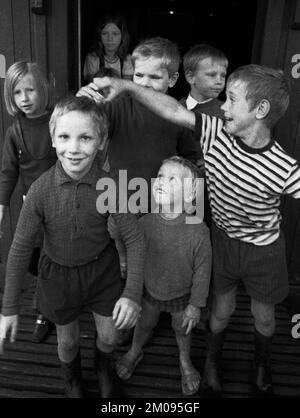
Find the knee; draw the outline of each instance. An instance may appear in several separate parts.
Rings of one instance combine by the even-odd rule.
[[[116,346],[118,339],[118,331],[112,328],[111,329],[107,329],[105,332],[101,332],[101,334],[98,334],[98,341],[99,339],[100,344],[112,349]]]
[[[251,311],[255,321],[265,328],[269,328],[274,326],[275,319],[273,310],[271,309],[260,309],[256,306],[252,306]]]
[[[183,328],[182,325],[182,320],[180,321],[174,318],[172,318],[172,328],[175,333],[175,334],[180,335],[185,335],[186,328]]]
[[[70,338],[61,338],[58,342],[59,349],[66,353],[66,352],[70,352],[70,353],[75,351],[78,350],[79,346],[79,340]]]
[[[215,308],[213,309],[213,313],[215,317],[218,322],[224,322],[228,321],[233,313],[234,313],[236,305],[234,300],[229,302],[216,304]]]

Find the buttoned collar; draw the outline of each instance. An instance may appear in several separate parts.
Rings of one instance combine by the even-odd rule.
[[[101,153],[98,152],[88,173],[84,175],[81,179],[77,180],[72,179],[64,170],[60,161],[57,159],[55,170],[55,179],[58,185],[61,185],[66,183],[87,184],[96,188],[96,184],[99,178],[103,177],[103,171],[101,168],[103,161],[101,157]]]
[[[203,104],[208,102],[212,100],[212,98],[210,98],[204,101],[200,102],[199,102],[196,100],[189,94],[186,100],[186,105],[188,110],[192,110],[193,109],[199,104]]]

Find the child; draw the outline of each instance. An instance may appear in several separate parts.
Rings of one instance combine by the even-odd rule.
[[[126,185],[131,179],[141,178],[146,180],[151,191],[151,178],[155,177],[162,160],[177,153],[195,163],[201,156],[199,145],[194,141],[192,132],[167,121],[150,111],[128,95],[125,94],[105,104],[110,124],[109,135],[108,160],[111,171],[126,170]],[[177,46],[166,38],[155,37],[142,41],[134,50],[132,56],[134,70],[133,83],[164,93],[174,86],[177,81],[179,73],[180,56]],[[119,235],[113,222],[109,222],[109,229],[112,237],[118,241],[118,248],[122,265],[123,274],[126,275],[126,258]],[[91,97],[98,101],[104,98],[99,94],[97,85],[92,83],[80,89],[77,94]],[[141,205],[140,212],[147,213],[150,207]]]
[[[142,347],[149,338],[158,321],[160,312],[170,312],[172,317],[172,326],[174,330],[179,350],[179,362],[182,379],[182,390],[184,395],[192,395],[198,391],[200,382],[200,375],[193,365],[190,358],[191,336],[191,331],[200,319],[200,308],[206,305],[206,301],[209,285],[211,265],[211,251],[209,231],[205,224],[201,222],[191,225],[186,222],[187,214],[185,208],[195,197],[195,185],[198,175],[197,167],[181,157],[175,156],[164,160],[153,185],[153,193],[155,201],[159,209],[158,213],[149,213],[142,217],[139,222],[144,232],[147,253],[144,274],[144,295],[142,312],[135,329],[131,348],[116,364],[117,373],[121,379],[129,379],[138,363],[143,358]]]
[[[223,113],[220,108],[223,103],[218,98],[219,94],[224,90],[228,63],[226,56],[219,50],[207,44],[199,44],[194,46],[184,55],[183,62],[184,73],[187,82],[190,86],[190,92],[187,98],[182,98],[179,102],[189,110],[195,109],[195,111],[205,113],[212,116],[223,118]]]
[[[7,71],[4,88],[4,96],[7,110],[10,115],[14,117],[14,123],[7,129],[3,148],[2,165],[0,183],[0,231],[5,212],[18,181],[20,185],[21,193],[25,197],[32,182],[56,162],[56,153],[52,147],[49,132],[49,123],[52,107],[52,96],[48,81],[37,63],[21,61],[13,64]],[[38,314],[32,338],[33,342],[42,342],[48,334],[52,325],[48,319]],[[37,241],[31,264],[29,268],[32,273],[36,275],[37,266],[42,236]]]
[[[212,46],[203,43],[194,46],[184,55],[183,62],[184,73],[187,82],[190,86],[190,92],[187,98],[181,98],[180,103],[188,109],[200,113],[205,113],[211,116],[216,116],[220,118],[224,117],[221,107],[223,102],[218,99],[219,94],[224,90],[227,71],[228,61],[224,53]],[[208,197],[207,185],[205,183],[204,194],[204,221],[210,229],[212,220]],[[205,329],[209,316],[209,309],[211,302],[211,298],[209,295],[208,306],[202,313],[202,318],[197,327],[202,330]],[[196,163],[200,170],[200,174],[204,176],[204,161],[203,157]]]
[[[162,160],[172,155],[178,154],[193,161],[197,161],[200,153],[200,149],[193,139],[193,135],[189,130],[179,127],[175,124],[168,122],[150,111],[128,95],[125,94],[105,104],[109,122],[109,136],[110,140],[108,157],[111,171],[126,170],[128,183],[132,178],[144,178],[151,186],[151,178],[155,177]],[[169,40],[157,37],[148,39],[140,43],[134,50],[132,56],[134,71],[133,80],[135,84],[148,87],[156,91],[167,93],[169,88],[174,86],[178,78],[178,72],[180,57],[177,46]],[[77,95],[85,95],[98,101],[103,99],[95,83],[91,83],[80,89]],[[148,212],[148,207],[140,209],[144,213]]]
[[[271,342],[275,327],[274,307],[288,295],[288,281],[284,238],[280,229],[281,217],[279,210],[281,195],[286,194],[300,199],[300,169],[297,161],[289,156],[272,137],[271,133],[274,126],[287,109],[289,101],[288,84],[282,72],[264,66],[248,65],[235,70],[228,78],[226,90],[227,99],[222,107],[225,121],[189,111],[173,99],[165,95],[154,92],[124,81],[103,79],[98,84],[99,88],[111,86],[112,90],[110,96],[125,89],[129,91],[141,102],[168,119],[195,130],[199,137],[205,160],[205,168],[214,225],[212,231],[214,292],[215,296],[210,321],[210,331],[208,341],[208,349],[204,375],[206,386],[217,392],[221,391],[220,368],[220,359],[227,326],[231,315],[235,308],[236,290],[239,280],[243,281],[251,298],[251,308],[255,325],[255,365],[253,382],[255,391],[261,396],[270,396],[273,392],[270,366]]]
[[[56,324],[58,344],[58,353],[66,384],[66,397],[82,397],[82,388],[79,343],[80,338],[78,318],[84,306],[89,307],[93,314],[97,331],[95,346],[95,365],[102,397],[109,397],[115,395],[115,390],[111,355],[117,338],[117,330],[134,326],[139,312],[142,287],[141,279],[143,260],[144,243],[134,215],[116,212],[115,207],[111,210],[126,246],[128,261],[128,275],[125,289],[121,295],[121,283],[117,252],[107,230],[107,209],[98,205],[99,194],[96,184],[104,175],[100,167],[101,151],[104,147],[107,136],[107,122],[105,113],[92,101],[86,98],[69,97],[62,100],[56,105],[50,121],[50,132],[58,159],[57,163],[32,184],[23,206],[8,259],[0,329],[0,351],[3,347],[3,340],[11,329],[11,343],[15,340],[17,330],[20,288],[34,243],[35,235],[41,226],[44,230],[44,240],[43,253],[39,264],[38,291],[38,300],[40,311]]]
[[[128,53],[130,39],[126,23],[121,15],[105,14],[99,21],[96,26],[95,40],[89,52],[86,57],[83,71],[84,79],[88,82],[92,81],[99,69],[104,68],[111,68],[116,72],[118,76],[123,78],[132,79],[133,71],[131,57]]]

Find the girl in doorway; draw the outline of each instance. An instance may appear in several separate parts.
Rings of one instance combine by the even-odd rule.
[[[90,82],[93,80],[94,75],[98,72],[101,67],[110,68],[115,70],[119,77],[123,78],[132,79],[133,73],[133,68],[130,54],[128,54],[129,43],[130,39],[125,20],[120,15],[104,15],[104,17],[100,19],[96,27],[96,34],[94,43],[85,60],[83,72],[85,81]]]
[[[40,67],[36,62],[19,61],[10,66],[6,74],[4,89],[4,95],[7,111],[14,119],[12,125],[7,129],[3,147],[0,183],[0,236],[3,237],[2,224],[5,212],[17,184],[19,184],[21,193],[24,199],[32,183],[56,162],[56,153],[52,145],[49,129],[49,122],[52,106],[52,95],[48,81]],[[47,336],[51,328],[51,324],[43,315],[38,314],[32,338],[33,342],[42,342]],[[38,236],[35,248],[28,271],[37,276],[37,267],[39,256],[39,249],[42,243],[42,236]],[[33,305],[36,309],[36,299]]]

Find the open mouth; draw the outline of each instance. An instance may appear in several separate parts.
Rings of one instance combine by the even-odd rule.
[[[80,158],[72,158],[68,157],[67,160],[72,162],[73,163],[78,163],[82,161],[84,159]]]

